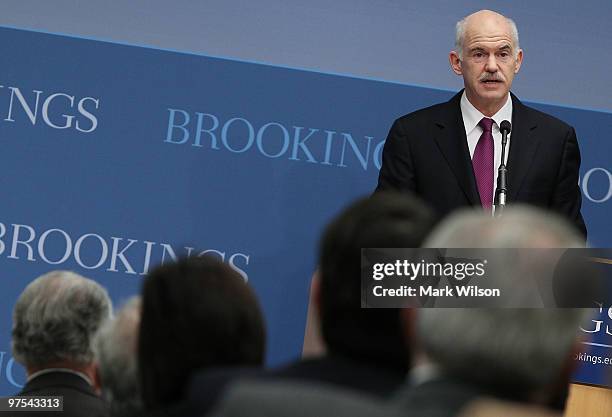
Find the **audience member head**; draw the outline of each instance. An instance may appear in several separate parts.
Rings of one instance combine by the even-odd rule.
[[[316,290],[315,299],[319,309],[323,339],[329,352],[394,367],[407,366],[406,359],[407,346],[402,335],[398,309],[361,309],[361,248],[403,248],[419,247],[434,223],[434,215],[416,197],[407,193],[382,192],[353,203],[328,225],[322,237],[319,255],[319,274],[320,284]]]
[[[161,409],[179,402],[190,377],[195,371],[210,367],[245,366],[262,365],[265,353],[265,335],[264,320],[255,294],[239,273],[224,263],[212,257],[192,257],[158,267],[145,279],[142,292],[142,313],[138,348],[140,384],[145,409]]]
[[[425,243],[426,247],[451,248],[480,248],[484,247],[501,248],[575,248],[584,247],[584,240],[571,224],[556,214],[533,207],[524,205],[514,205],[505,209],[503,216],[499,217],[493,217],[482,212],[468,209],[458,211],[444,219],[432,232]]]
[[[560,406],[564,401],[572,366],[572,355],[577,345],[579,326],[588,315],[588,309],[528,309],[494,308],[490,309],[466,308],[462,309],[424,308],[417,313],[417,331],[420,345],[427,357],[446,372],[464,381],[479,384],[497,394],[502,393],[515,400],[542,403],[551,406]],[[508,207],[500,218],[473,211],[454,214],[440,224],[427,240],[426,246],[440,248],[465,248],[482,247],[505,248],[552,248],[579,247],[583,244],[581,238],[570,224],[552,214],[530,207]],[[505,276],[509,279],[519,279],[525,268],[520,262],[507,262]],[[538,257],[528,267],[538,268]]]
[[[137,296],[131,298],[116,314],[115,318],[104,325],[96,335],[94,341],[94,349],[98,363],[102,392],[102,397],[111,404],[111,415],[125,417],[136,414],[143,408],[139,388],[137,362],[138,333],[141,314],[141,298]]]
[[[48,368],[67,368],[82,372],[95,381],[95,371],[93,347],[93,337],[106,320],[112,316],[112,305],[106,290],[95,282],[70,271],[53,271],[39,277],[28,285],[17,300],[13,315],[12,348],[15,359],[24,366],[29,374]]]

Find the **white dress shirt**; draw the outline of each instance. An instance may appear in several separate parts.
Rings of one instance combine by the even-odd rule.
[[[474,152],[483,130],[478,124],[482,118],[486,117],[470,103],[464,90],[461,98],[460,105],[461,111],[467,139],[470,156],[473,159]],[[494,122],[492,130],[494,145],[494,190],[497,190],[497,185],[498,169],[501,162],[501,140],[502,136],[499,127],[503,120],[512,121],[512,101],[509,93],[507,100],[503,107],[495,114],[491,118]],[[507,162],[511,141],[511,134],[509,134],[505,154],[505,162]]]

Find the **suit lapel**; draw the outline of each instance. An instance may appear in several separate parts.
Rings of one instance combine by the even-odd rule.
[[[508,170],[508,196],[509,202],[513,202],[521,188],[527,174],[532,163],[539,144],[539,139],[537,135],[533,134],[537,126],[530,118],[528,109],[512,94],[513,105],[512,126],[512,130],[510,138],[510,148],[507,162]]]
[[[457,182],[467,198],[472,205],[480,205],[480,198],[477,190],[476,183],[471,160],[467,143],[467,139],[460,108],[461,91],[446,103],[448,108],[443,112],[435,123],[437,128],[434,139],[456,178]]]

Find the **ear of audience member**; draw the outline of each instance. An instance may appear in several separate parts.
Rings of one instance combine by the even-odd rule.
[[[238,272],[217,259],[205,256],[182,259],[178,262],[161,266],[152,271],[144,282],[142,294],[142,313],[138,346],[140,383],[144,405],[146,410],[157,410],[172,406],[180,401],[191,375],[198,370],[223,366],[261,366],[265,355],[265,332],[263,316],[254,292]]]
[[[95,282],[70,271],[54,271],[41,276],[29,284],[20,295],[15,306],[13,316],[12,347],[15,360],[25,366],[28,379],[19,395],[36,396],[63,396],[63,416],[69,417],[86,416],[107,416],[109,411],[107,403],[97,396],[98,378],[92,343],[95,334],[112,313],[112,304],[105,289]],[[40,415],[40,412],[19,412],[23,417]]]
[[[94,349],[98,363],[102,392],[102,397],[110,403],[112,417],[128,417],[137,415],[142,409],[142,403],[138,380],[137,357],[138,332],[140,323],[141,309],[141,298],[137,296],[129,299],[126,303],[116,314],[115,318],[104,325],[96,335],[94,342]]]

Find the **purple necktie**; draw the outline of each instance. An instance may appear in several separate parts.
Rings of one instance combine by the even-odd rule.
[[[494,186],[494,145],[492,131],[493,120],[489,118],[483,118],[478,124],[483,130],[474,152],[472,160],[473,168],[482,205],[485,210],[490,212],[492,209]]]

